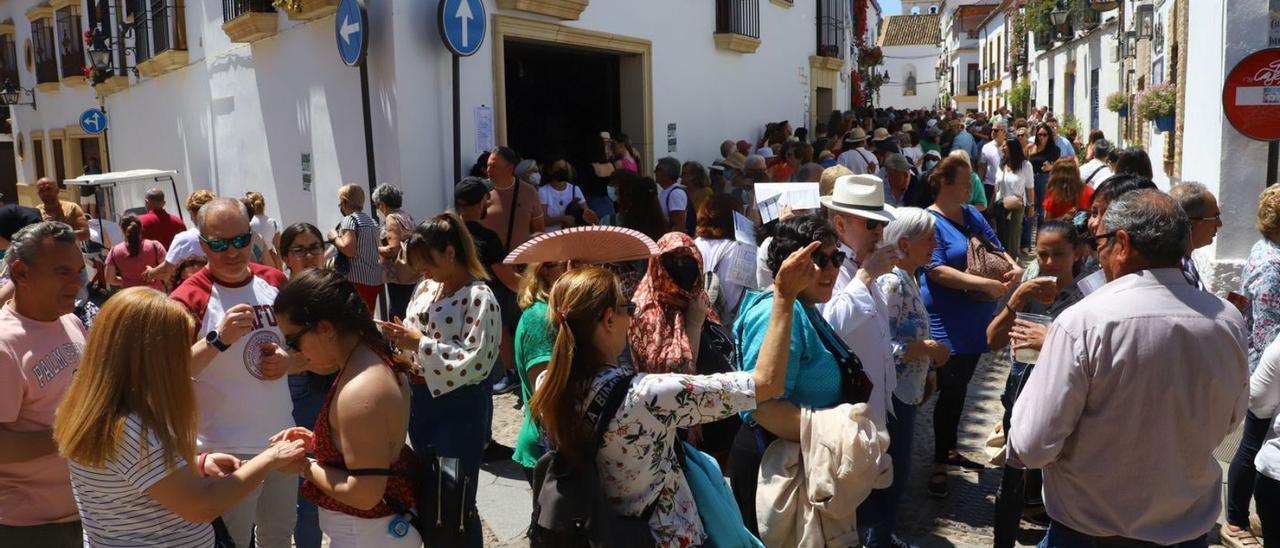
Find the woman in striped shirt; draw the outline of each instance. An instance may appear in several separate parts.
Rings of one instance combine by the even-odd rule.
[[[85,546],[213,546],[216,535],[210,523],[254,491],[269,473],[305,457],[302,441],[279,442],[246,462],[226,454],[195,454],[197,423],[196,399],[189,372],[191,356],[188,343],[195,329],[190,315],[175,301],[148,287],[134,287],[117,294],[103,307],[76,375],[55,416],[54,437],[60,454],[69,461],[72,485],[85,534]]]
[[[375,310],[377,299],[384,281],[379,252],[381,231],[376,221],[365,212],[365,191],[360,185],[348,184],[340,187],[338,194],[340,211],[344,217],[339,226],[329,232],[329,238],[335,245],[340,255],[335,263],[335,270],[341,273],[354,285],[371,312]]]

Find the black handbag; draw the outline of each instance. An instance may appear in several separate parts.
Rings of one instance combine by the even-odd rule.
[[[731,372],[735,370],[737,352],[735,342],[729,331],[723,325],[705,320],[701,334],[696,371],[700,375],[705,375]],[[741,426],[741,419],[739,415],[734,415],[702,425],[702,439],[697,448],[714,455],[727,455],[737,432]]]
[[[212,525],[215,535],[215,539],[214,548],[236,548],[236,544],[231,536],[227,527],[221,517],[218,517],[213,520]]]
[[[472,497],[468,497],[468,489],[477,479],[465,475],[461,469],[460,460],[455,457],[442,457],[435,454],[434,448],[429,446],[422,450],[414,449],[421,467],[412,475],[417,503],[414,509],[405,508],[399,501],[383,498],[390,508],[406,518],[418,532],[427,546],[440,547],[464,547],[469,545],[469,533],[481,525]],[[354,469],[347,472],[354,476],[410,476],[406,471],[386,469]]]
[[[815,326],[819,322],[823,322],[817,329],[820,339],[827,350],[834,356],[841,373],[842,403],[865,403],[869,401],[874,386],[872,381],[866,373],[858,356],[825,324],[825,320],[816,317]]]

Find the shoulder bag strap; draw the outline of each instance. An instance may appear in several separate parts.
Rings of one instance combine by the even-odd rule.
[[[610,422],[620,407],[635,374],[631,373],[618,376],[608,381],[598,390],[586,409],[586,419],[595,432],[597,439],[597,450],[601,441],[601,437]]]
[[[1097,168],[1096,168],[1087,179],[1083,182],[1087,185],[1089,185],[1093,178],[1101,171],[1102,167],[1101,166]]]
[[[510,253],[513,246],[511,240],[513,232],[515,218],[518,207],[518,199],[521,182],[518,178],[514,183],[513,196],[511,204],[511,210],[509,214],[509,220],[506,238],[505,242],[506,246],[506,253]]]

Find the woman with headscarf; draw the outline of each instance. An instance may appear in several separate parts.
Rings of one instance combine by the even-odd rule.
[[[649,259],[647,272],[637,288],[632,300],[637,304],[636,314],[631,323],[629,337],[637,371],[649,373],[679,373],[692,374],[696,372],[697,352],[701,337],[703,324],[707,319],[719,325],[719,318],[711,309],[708,296],[702,285],[702,257],[692,238],[682,232],[670,232],[657,241],[659,254]]]

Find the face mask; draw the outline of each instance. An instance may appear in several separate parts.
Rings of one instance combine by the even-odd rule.
[[[614,202],[618,202],[618,197],[616,188],[612,186],[607,186],[607,195],[610,201]]]
[[[529,175],[528,179],[530,183],[536,187],[540,185],[541,178],[540,173],[535,172]]]
[[[668,254],[661,257],[661,261],[663,266],[674,283],[684,291],[692,291],[698,279],[700,273],[696,262],[690,257],[683,255]]]
[[[570,182],[570,172],[566,169],[556,170],[553,175],[556,180],[564,182]]]

